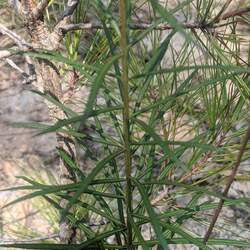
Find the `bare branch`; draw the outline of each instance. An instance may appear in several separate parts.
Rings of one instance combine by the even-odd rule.
[[[246,132],[240,149],[238,154],[236,162],[234,166],[226,184],[226,186],[223,192],[223,197],[227,197],[229,190],[234,180],[241,162],[242,157],[246,149],[248,142],[250,138],[250,124]],[[223,199],[221,199],[217,208],[215,212],[209,227],[208,230],[205,235],[203,242],[206,243],[209,239],[214,227],[216,223],[220,213],[223,207],[225,200]]]
[[[26,62],[28,66],[28,73],[27,73],[17,65],[14,61],[9,58],[5,58],[5,60],[12,68],[16,70],[22,75],[23,79],[22,83],[25,84],[29,84],[35,81],[36,81],[36,73],[35,73],[33,64],[28,63],[28,58],[25,58]]]
[[[63,33],[66,33],[73,30],[86,30],[99,29],[103,29],[103,28],[102,24],[97,22],[96,23],[92,22],[94,23],[84,23],[72,24],[68,24],[64,26],[61,27]],[[152,27],[153,24],[143,23],[135,23],[133,24],[129,24],[129,28],[132,30],[144,30],[149,28]],[[199,29],[203,27],[202,25],[193,23],[184,23],[183,26],[184,28],[189,29]],[[161,24],[154,27],[154,30],[169,30],[173,28],[173,27],[167,24]]]
[[[62,25],[60,28],[64,34],[70,31],[77,30],[86,30],[99,29],[103,29],[103,28],[102,24],[97,22],[96,23],[92,22],[94,23],[86,23],[70,24]],[[183,23],[182,26],[185,29],[199,29],[214,28],[221,27],[221,25],[219,26],[215,26],[213,27],[210,25],[195,23]],[[154,24],[144,23],[134,23],[128,25],[131,30],[145,30],[152,27]],[[171,25],[167,24],[159,24],[152,29],[157,30],[170,30],[174,28]]]
[[[5,59],[13,55],[14,54],[16,54],[8,50],[0,50],[0,60],[3,59]]]
[[[211,23],[214,23],[220,20],[220,18],[225,10],[227,9],[230,4],[231,4],[232,0],[227,0],[227,1],[223,6],[219,12],[215,17]]]
[[[66,33],[70,31],[77,30],[86,30],[99,29],[103,29],[103,28],[102,24],[95,22],[97,23],[85,23],[71,24],[67,24],[61,27],[60,27],[63,33]]]
[[[20,49],[24,50],[31,49],[32,47],[32,45],[28,43],[18,35],[14,32],[5,27],[4,25],[0,23],[0,33],[2,33],[4,35],[8,36],[11,40],[15,42],[15,43]]]
[[[241,16],[249,12],[250,12],[250,6],[245,8],[231,12],[229,12],[221,16],[216,18],[216,22],[212,22],[207,24],[197,23],[183,23],[181,24],[184,29],[199,29],[214,28],[221,27],[221,25],[216,26],[220,21],[229,19],[237,16]],[[61,29],[63,33],[66,33],[73,30],[84,30],[99,29],[103,29],[103,27],[101,23],[95,22],[91,22],[93,23],[84,23],[72,24],[60,25],[60,29]],[[128,25],[131,30],[144,30],[149,28],[152,27],[153,23],[133,23]],[[174,28],[170,25],[166,24],[159,24],[152,29],[157,30],[170,30]]]
[[[27,66],[27,70],[29,77],[29,81],[32,82],[36,80],[36,73],[34,63],[30,56],[26,55],[25,54],[25,59]]]
[[[79,2],[79,0],[68,0],[67,6],[63,13],[61,18],[59,19],[61,20],[65,19],[67,17],[73,16],[72,15],[77,7],[77,6]]]
[[[6,58],[6,62],[13,68],[18,71],[22,74],[25,74],[24,70],[23,70],[18,66],[16,66],[18,65],[11,60],[12,59]]]
[[[78,4],[79,0],[68,0],[67,6],[64,12],[59,20],[50,36],[50,37],[58,43],[63,37],[64,33],[63,27],[65,27],[68,25],[70,18],[73,14]]]
[[[220,22],[220,20],[224,20],[235,17],[240,16],[241,16],[248,13],[249,11],[250,13],[250,6],[247,6],[249,7],[239,9],[231,12],[226,13],[222,16],[221,17],[219,20]]]
[[[27,63],[28,67],[28,73],[25,72],[15,64],[12,60],[8,59],[8,57],[9,57],[16,54],[21,51],[26,51],[30,49],[33,49],[33,46],[27,42],[14,32],[5,27],[4,25],[0,24],[0,33],[7,36],[12,40],[13,40],[15,44],[19,47],[19,50],[12,50],[16,48],[12,48],[11,50],[1,50],[0,53],[0,59],[5,59],[8,64],[12,67],[17,70],[22,74],[25,79],[24,83],[28,83],[33,82],[36,78],[35,72],[34,71],[34,67],[31,59],[27,56],[25,56],[25,59]]]

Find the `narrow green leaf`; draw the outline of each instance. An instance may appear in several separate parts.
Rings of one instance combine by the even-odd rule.
[[[166,239],[165,239],[162,231],[160,226],[160,222],[151,204],[150,203],[148,196],[146,193],[144,188],[143,185],[134,178],[132,178],[132,180],[137,187],[140,193],[144,204],[148,214],[150,218],[150,221],[154,229],[156,236],[164,250],[168,250],[168,245]]]
[[[134,230],[136,236],[138,240],[140,245],[141,245],[144,250],[150,250],[149,246],[146,243],[140,230],[134,221],[132,216],[130,215],[129,215],[132,226]]]
[[[188,241],[189,244],[193,244],[199,247],[200,249],[205,250],[211,250],[211,248],[207,247],[203,242],[203,241],[192,236],[183,230],[182,230],[180,226],[175,225],[163,222],[160,222],[162,226],[166,227],[166,228],[172,232],[177,234],[181,236]]]
[[[58,107],[65,112],[68,116],[73,117],[71,116],[75,116],[78,114],[75,112],[71,109],[67,107],[62,103],[58,100],[57,99],[57,98],[52,96],[51,93],[44,93],[36,90],[32,90],[33,93],[37,94],[42,97],[44,98],[53,104]]]
[[[168,23],[177,31],[184,35],[186,39],[190,42],[192,42],[193,39],[192,38],[184,29],[182,26],[170,11],[169,11],[165,8],[156,0],[149,0],[151,4],[153,9],[157,11],[164,20]]]
[[[99,162],[96,166],[91,172],[84,180],[84,181],[72,198],[69,201],[69,202],[66,207],[62,213],[62,218],[64,218],[67,213],[74,203],[76,203],[76,202],[80,196],[87,188],[97,175],[105,166],[108,163],[114,159],[121,154],[125,150],[120,150],[108,156]]]
[[[93,107],[95,103],[97,95],[99,90],[103,84],[105,76],[108,71],[115,61],[119,59],[122,56],[120,55],[115,55],[103,66],[93,82],[93,84],[91,88],[91,91],[86,104],[82,120],[82,124],[84,124],[86,120],[89,116],[93,110]]]
[[[122,106],[116,106],[114,107],[106,107],[102,109],[94,110],[91,111],[88,115],[88,117],[87,118],[84,114],[82,115],[74,115],[73,117],[62,120],[57,121],[54,125],[50,126],[40,125],[42,126],[40,127],[38,123],[37,128],[41,128],[44,126],[43,132],[42,130],[39,134],[39,135],[56,131],[61,128],[65,126],[75,124],[80,122],[84,120],[83,119],[92,117],[97,116],[101,114],[108,113],[114,111],[120,110],[124,107]],[[25,126],[25,123],[21,123],[21,125],[24,124]],[[28,122],[26,126],[30,125],[29,124]]]
[[[82,180],[85,178],[84,174],[79,167],[79,166],[76,165],[76,161],[75,163],[68,154],[63,150],[59,148],[58,151],[61,158],[67,165],[68,167],[69,165],[70,169],[72,169],[73,172],[80,176]]]
[[[157,71],[153,71],[147,72],[133,76],[132,78],[131,76],[131,80],[136,79],[143,77],[147,77],[149,75],[158,75],[169,73],[179,73],[184,71],[195,70],[203,70],[210,69],[227,71],[239,73],[248,73],[250,72],[250,68],[248,67],[243,67],[232,65],[190,65],[186,66],[180,66],[169,68],[164,68]]]
[[[86,241],[80,244],[79,245],[76,249],[80,250],[83,249],[84,249],[92,244],[102,240],[115,234],[119,232],[125,231],[127,229],[125,228],[121,228],[113,230],[112,230],[98,235],[94,238]]]
[[[175,33],[175,31],[172,31],[165,39],[157,49],[154,54],[153,56],[147,64],[144,70],[145,78],[142,83],[141,86],[139,94],[137,98],[136,104],[136,108],[138,108],[139,107],[142,100],[145,95],[146,92],[152,79],[153,75],[150,75],[150,72],[154,71],[160,64],[169,46],[171,40]]]
[[[134,118],[135,122],[147,133],[151,136],[154,140],[163,150],[165,155],[170,157],[169,158],[171,159],[179,166],[183,168],[184,165],[175,155],[169,148],[168,146],[161,138],[158,134],[156,134],[155,130],[144,122],[138,119]]]

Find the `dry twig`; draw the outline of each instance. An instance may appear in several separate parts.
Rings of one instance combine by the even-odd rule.
[[[27,42],[22,38],[14,32],[10,30],[2,24],[0,22],[0,33],[7,36],[22,50],[27,50],[33,48],[33,46],[29,43]]]

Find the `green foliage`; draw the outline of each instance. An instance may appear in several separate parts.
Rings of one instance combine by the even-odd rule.
[[[184,1],[173,9],[167,8],[155,0],[138,3],[130,2],[127,8],[119,10],[126,16],[126,20],[119,20],[116,1],[109,1],[104,5],[101,0],[81,1],[74,18],[76,23],[83,22],[89,7],[104,28],[93,33],[92,43],[87,49],[82,47],[84,31],[69,32],[64,39],[67,50],[63,56],[49,51],[38,53],[29,52],[30,56],[46,59],[53,62],[65,64],[65,68],[73,68],[80,74],[79,87],[90,87],[88,100],[79,113],[47,94],[36,92],[65,112],[66,118],[52,125],[31,123],[20,123],[16,125],[34,128],[41,134],[57,131],[70,135],[79,148],[94,155],[93,150],[86,142],[90,141],[100,145],[102,153],[93,159],[94,166],[88,174],[79,167],[79,162],[73,160],[64,151],[59,151],[60,157],[66,162],[77,177],[77,182],[65,185],[46,185],[27,178],[23,178],[29,185],[11,189],[30,190],[30,193],[11,202],[9,206],[21,201],[41,196],[53,207],[69,219],[81,233],[77,237],[77,244],[68,245],[44,243],[34,244],[18,244],[4,245],[5,248],[40,249],[149,249],[156,246],[160,249],[169,249],[170,245],[192,244],[202,249],[211,249],[215,246],[249,247],[250,242],[240,236],[236,239],[211,238],[205,246],[201,236],[186,225],[192,221],[205,226],[209,221],[208,215],[218,204],[218,198],[225,200],[225,206],[235,205],[247,209],[248,198],[232,199],[225,197],[215,190],[221,190],[225,182],[225,172],[234,165],[239,144],[236,139],[244,133],[244,128],[237,131],[235,126],[244,122],[248,115],[248,100],[250,96],[249,79],[249,55],[243,55],[239,49],[241,41],[232,18],[222,22],[228,31],[213,27],[226,10],[227,6],[218,7],[216,1],[210,0]],[[153,25],[145,30],[134,30],[129,28],[137,9],[149,6],[149,14]],[[203,26],[197,29],[186,29],[178,19],[177,14],[182,15],[188,20],[193,15],[191,10],[195,10],[197,22]],[[63,7],[61,2],[52,1],[47,17],[48,21],[55,19],[55,14]],[[91,137],[79,128],[93,123],[96,128]],[[172,27],[171,31],[160,31],[154,28],[163,23],[167,23]],[[189,200],[185,206],[179,207],[177,200],[181,197]],[[62,198],[69,200],[66,208],[61,208],[58,201]],[[154,202],[162,191],[171,190],[158,202]],[[76,215],[69,212],[72,207],[76,208]],[[120,24],[126,29],[125,33],[119,30]],[[92,221],[98,221],[98,226],[91,226]],[[250,157],[249,152],[245,153],[245,160]]]

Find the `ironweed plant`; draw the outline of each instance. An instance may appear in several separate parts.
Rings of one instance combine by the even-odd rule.
[[[231,246],[237,248],[248,248],[250,242],[238,236],[230,239],[212,233],[224,229],[217,220],[221,215],[222,207],[238,206],[248,211],[249,198],[231,198],[227,195],[235,178],[249,180],[249,174],[237,175],[240,162],[249,158],[249,153],[246,149],[250,131],[244,125],[248,115],[250,90],[249,85],[250,61],[249,38],[241,29],[249,24],[250,5],[246,0],[237,5],[231,1],[202,0],[170,1],[145,0],[139,1],[122,0],[116,1],[87,0],[71,1],[10,1],[31,36],[31,41],[22,40],[18,35],[0,25],[0,32],[10,37],[17,45],[17,49],[5,50],[2,59],[17,53],[23,55],[30,66],[34,66],[37,74],[42,76],[38,82],[39,90],[34,92],[44,97],[49,108],[53,124],[21,123],[15,125],[38,129],[39,134],[57,132],[61,171],[58,185],[45,184],[23,176],[28,185],[12,188],[12,190],[29,190],[30,193],[11,202],[8,206],[40,196],[60,214],[59,239],[35,243],[4,244],[2,248],[37,249],[130,249],[177,249],[186,243],[202,249],[214,249],[218,246]],[[80,99],[76,94],[80,91],[86,92]],[[242,123],[240,130],[235,128]],[[244,142],[238,141],[241,136]]]

